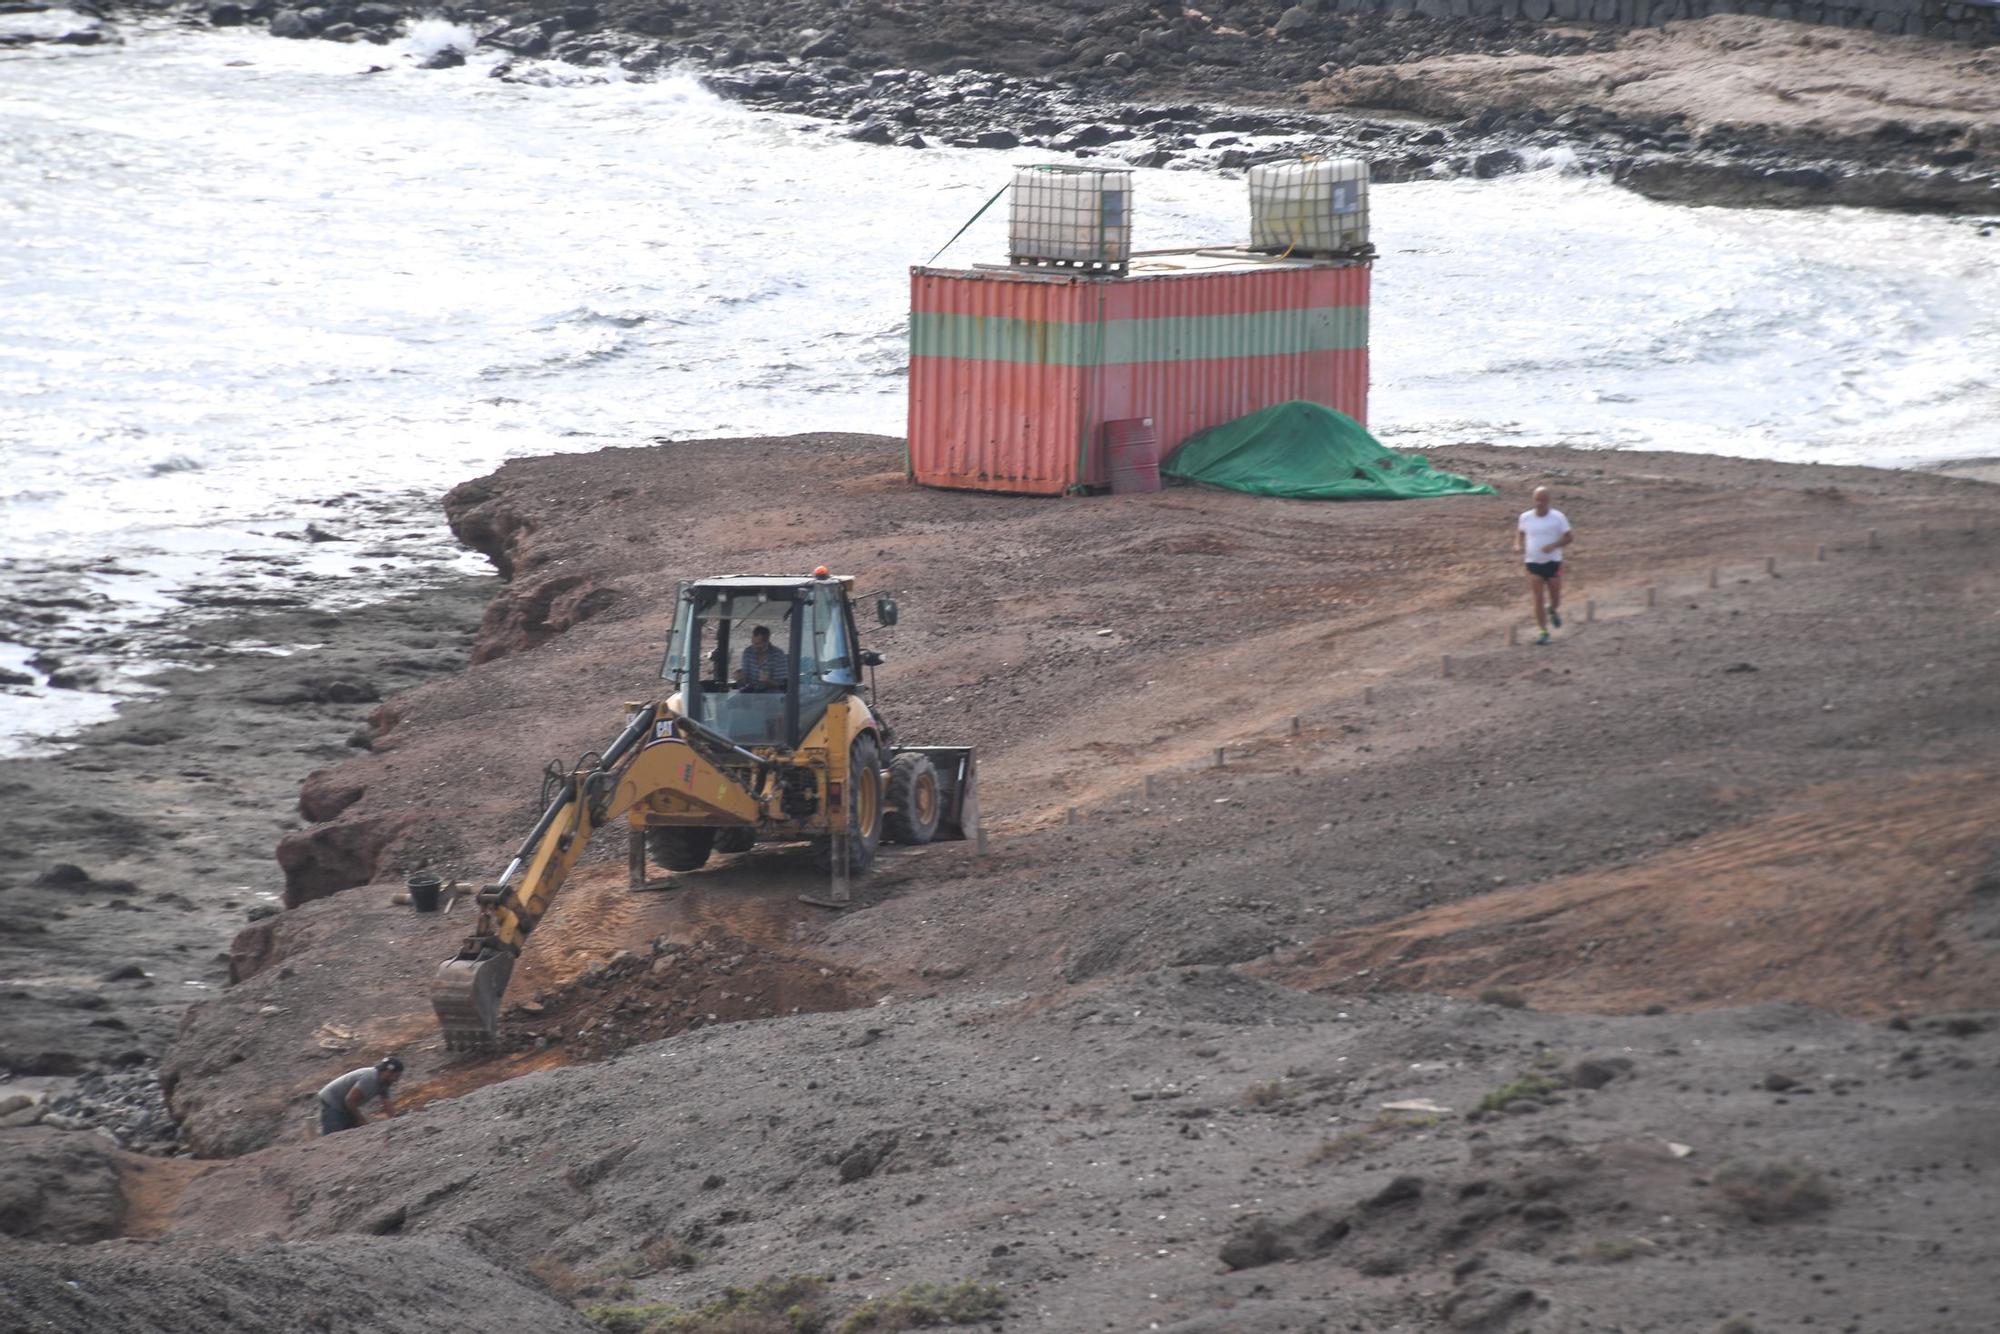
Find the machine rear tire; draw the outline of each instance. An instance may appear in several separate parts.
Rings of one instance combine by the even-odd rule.
[[[755,844],[757,836],[755,829],[738,827],[717,830],[713,845],[713,851],[722,854],[736,854],[748,851]]]
[[[942,785],[935,765],[926,754],[906,753],[895,757],[889,769],[884,816],[885,835],[890,841],[904,845],[919,846],[930,843],[937,833],[943,807]]]
[[[848,872],[850,876],[866,873],[873,865],[883,833],[883,801],[879,748],[873,736],[865,735],[854,740],[850,752],[847,810],[848,826]],[[821,870],[830,873],[833,868],[833,839],[821,837],[814,842],[815,858]]]
[[[716,830],[702,827],[665,827],[648,830],[648,848],[651,859],[668,871],[689,871],[701,868],[708,861],[715,842]]]

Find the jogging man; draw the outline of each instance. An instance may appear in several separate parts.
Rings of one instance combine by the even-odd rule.
[[[1538,486],[1533,493],[1534,506],[1520,515],[1515,536],[1515,551],[1523,559],[1531,587],[1539,634],[1535,642],[1542,645],[1550,642],[1549,627],[1562,627],[1560,611],[1563,551],[1573,540],[1573,531],[1565,515],[1551,506],[1549,490]]]
[[[326,1135],[358,1127],[367,1121],[360,1110],[363,1103],[379,1099],[383,1116],[393,1116],[394,1108],[390,1091],[403,1071],[403,1063],[398,1057],[391,1055],[383,1058],[375,1065],[354,1070],[331,1081],[319,1091],[320,1134]]]

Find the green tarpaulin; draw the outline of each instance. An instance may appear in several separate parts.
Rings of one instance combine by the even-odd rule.
[[[1222,424],[1187,440],[1161,465],[1161,475],[1191,482],[1278,497],[1333,500],[1418,498],[1459,494],[1491,494],[1493,489],[1458,475],[1434,470],[1423,458],[1390,451],[1352,418],[1316,403],[1292,400]]]

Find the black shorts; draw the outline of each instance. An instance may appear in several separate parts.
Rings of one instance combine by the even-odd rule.
[[[1528,562],[1525,567],[1528,574],[1545,579],[1553,579],[1559,577],[1562,571],[1562,561],[1550,561],[1548,562]]]

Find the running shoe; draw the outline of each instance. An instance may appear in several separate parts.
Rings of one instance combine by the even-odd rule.
[[[1547,645],[1551,643],[1551,636],[1547,630],[1540,632],[1534,643],[1538,645]]]
[[[1554,628],[1562,628],[1563,622],[1559,611],[1552,607],[1550,608],[1550,618]]]

